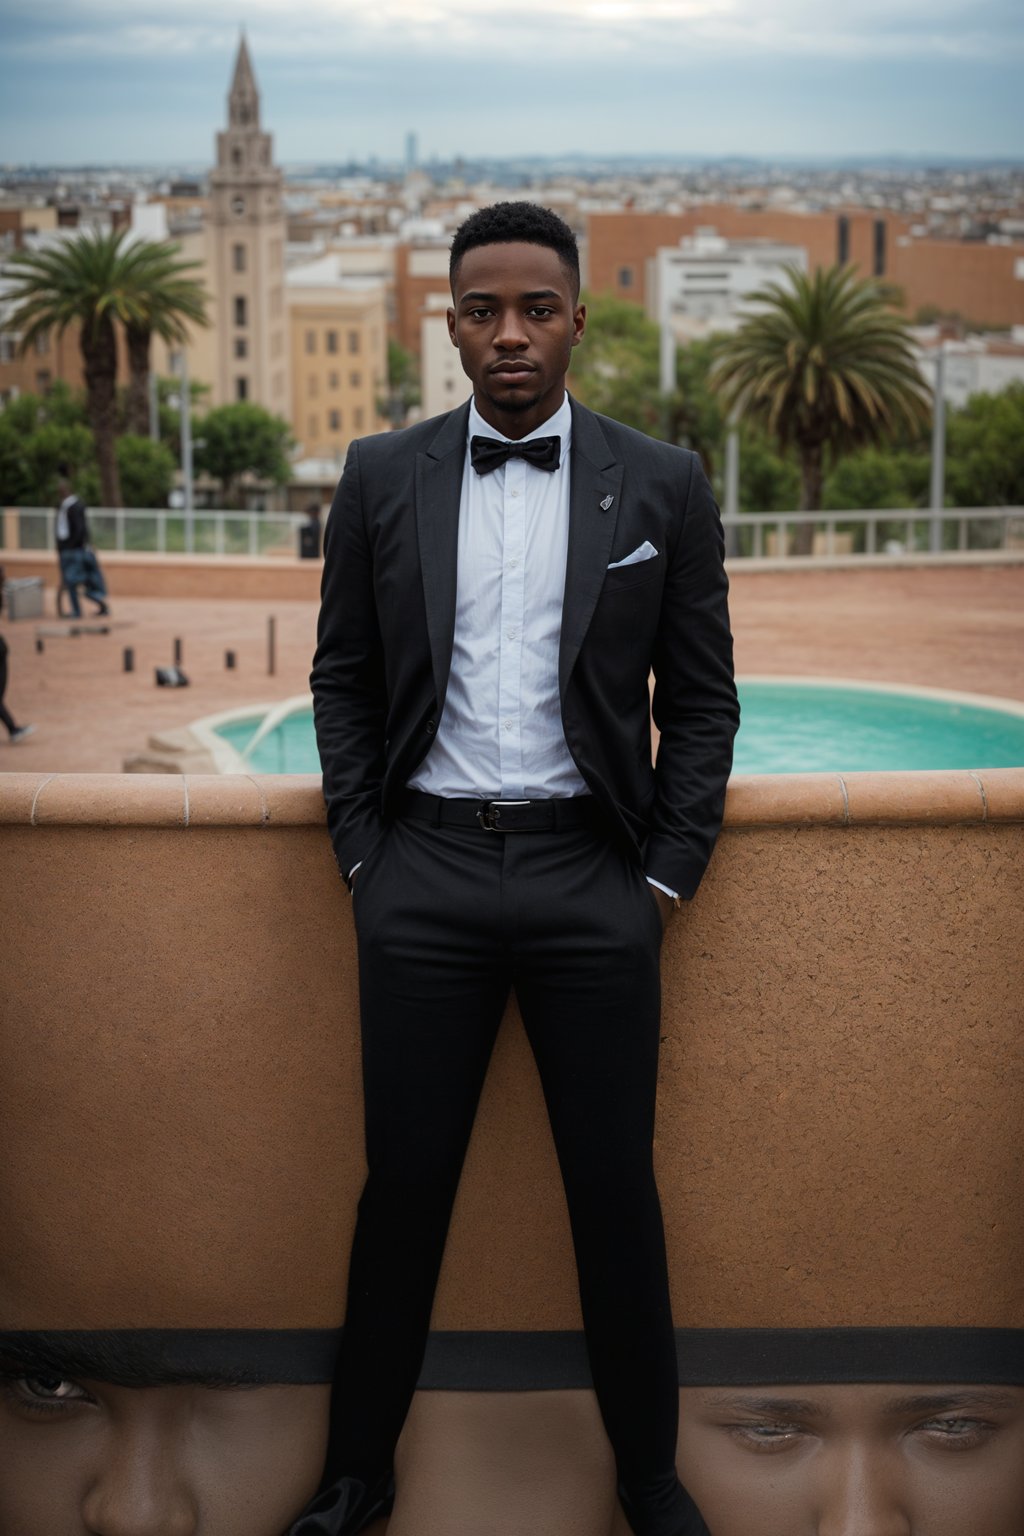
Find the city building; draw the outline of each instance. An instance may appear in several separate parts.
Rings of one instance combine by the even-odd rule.
[[[379,411],[387,393],[387,313],[384,287],[373,279],[344,275],[344,259],[329,253],[288,269],[286,287],[291,387],[288,415],[303,459],[334,459],[339,467],[353,438],[384,429],[388,424]]]
[[[727,240],[712,229],[699,228],[693,236],[684,236],[677,246],[660,248],[648,263],[645,278],[646,309],[649,317],[659,323],[669,323],[680,341],[734,328],[751,309],[750,296],[769,282],[786,282],[793,268],[806,273],[808,261],[806,248],[767,239]]]
[[[451,343],[447,322],[447,310],[451,302],[449,294],[427,294],[421,319],[420,373],[421,389],[421,415],[425,419],[457,407],[471,396],[472,386],[462,367],[458,351]]]
[[[217,164],[210,174],[207,250],[213,301],[212,316],[217,345],[214,403],[251,400],[278,415],[288,416],[290,399],[287,313],[285,303],[285,259],[286,221],[282,198],[282,173],[273,165],[271,136],[261,129],[259,95],[244,35],[240,42],[228,102],[228,126],[216,139]]]

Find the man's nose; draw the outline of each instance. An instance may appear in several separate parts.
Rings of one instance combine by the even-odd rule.
[[[160,1436],[126,1436],[107,1446],[105,1457],[83,1501],[82,1514],[87,1536],[196,1536],[199,1526],[199,1510],[171,1447]]]
[[[912,1529],[905,1501],[901,1495],[899,1470],[883,1446],[862,1445],[844,1448],[820,1467],[819,1518],[815,1536],[911,1536]]]
[[[494,346],[503,351],[525,348],[529,343],[529,338],[521,316],[516,310],[508,310],[501,313],[494,338]]]

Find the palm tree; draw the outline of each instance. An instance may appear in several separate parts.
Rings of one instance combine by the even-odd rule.
[[[719,343],[710,378],[726,410],[734,409],[768,429],[783,450],[793,444],[799,458],[801,483],[800,511],[820,511],[825,459],[924,425],[930,417],[931,393],[917,366],[907,325],[891,306],[891,292],[874,279],[861,278],[849,267],[835,266],[808,275],[793,268],[789,284],[770,283],[751,297],[766,307],[750,316],[736,333]],[[798,528],[796,551],[807,554],[812,547],[813,527],[809,523]]]
[[[117,369],[116,325],[154,328],[154,274],[161,268],[153,252],[169,260],[176,251],[147,242],[124,245],[126,232],[89,232],[41,250],[17,252],[10,258],[7,271],[15,279],[6,296],[16,305],[7,322],[9,329],[21,332],[20,351],[25,352],[38,336],[54,331],[60,336],[71,324],[78,324],[85,377],[88,414],[95,441],[103,504],[114,508],[122,505],[116,451],[117,421],[116,375]],[[179,283],[181,270],[171,260],[170,285]],[[187,294],[189,307],[197,295]]]
[[[206,289],[190,274],[199,269],[199,263],[177,261],[181,246],[140,240],[125,251],[125,262],[129,280],[134,286],[141,313],[140,318],[126,320],[125,327],[130,376],[126,416],[128,431],[145,435],[149,424],[149,381],[151,340],[154,333],[168,344],[183,344],[188,338],[187,324],[204,325],[209,323],[206,313]]]

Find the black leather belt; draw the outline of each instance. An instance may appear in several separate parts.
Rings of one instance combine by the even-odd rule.
[[[595,824],[600,818],[593,796],[537,800],[499,799],[488,800],[444,798],[408,788],[399,803],[397,816],[425,821],[435,825],[479,827],[487,831],[501,833],[557,830]]]

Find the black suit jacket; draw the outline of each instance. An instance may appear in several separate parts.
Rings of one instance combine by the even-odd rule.
[[[646,437],[573,402],[570,526],[559,660],[559,685],[566,742],[585,782],[607,811],[612,831],[653,878],[688,897],[699,884],[720,827],[739,711],[733,679],[722,529],[713,494],[696,454]],[[318,641],[311,678],[329,831],[343,875],[368,854],[408,779],[431,745],[443,709],[451,660],[456,608],[457,537],[469,404],[437,419],[352,443],[327,525]],[[662,735],[655,768],[651,763],[649,678],[654,669],[653,714]],[[656,558],[608,570],[647,540],[658,551]]]

